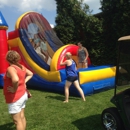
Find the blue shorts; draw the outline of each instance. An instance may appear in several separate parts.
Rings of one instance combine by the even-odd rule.
[[[78,77],[76,76],[69,76],[68,78],[67,76],[67,81],[72,82],[76,81],[77,79],[78,81]]]

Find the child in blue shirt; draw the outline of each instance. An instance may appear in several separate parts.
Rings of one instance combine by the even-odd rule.
[[[64,56],[62,59],[60,63],[61,66],[64,66],[65,64],[65,68],[67,76],[67,77],[65,85],[65,99],[64,103],[68,103],[69,99],[69,89],[72,83],[73,83],[76,88],[79,92],[84,102],[85,101],[86,101],[84,94],[81,88],[80,87],[79,83],[78,78],[76,67],[76,65],[74,61],[73,61],[71,57],[71,53],[69,52],[67,52],[65,58],[66,56],[66,59],[63,63]]]

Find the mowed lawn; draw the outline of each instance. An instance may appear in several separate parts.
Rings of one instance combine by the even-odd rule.
[[[63,103],[64,98],[63,94],[48,92],[39,90],[29,89],[32,94],[32,98],[29,99],[26,105],[26,107],[25,111],[27,122],[27,130],[103,130],[103,128],[101,122],[101,114],[104,109],[113,106],[113,105],[110,101],[110,100],[114,93],[114,89],[112,89],[104,91],[88,96],[86,96],[86,102],[83,102],[81,98],[79,97],[70,96],[70,98],[69,103]],[[4,99],[3,93],[3,89],[0,89],[0,130],[15,130],[14,124],[12,123],[12,119],[8,113],[7,106]]]

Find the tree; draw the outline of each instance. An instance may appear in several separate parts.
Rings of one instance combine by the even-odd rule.
[[[86,14],[88,13],[90,14],[89,6],[88,5],[83,3],[83,0],[79,1],[75,0],[67,0],[69,1],[63,0],[56,0],[57,6],[57,16],[55,22],[56,20],[56,24],[55,31],[56,31],[58,36],[60,37],[62,41],[66,41],[69,42],[69,40],[73,42],[77,40],[83,40],[85,34],[84,33],[87,27],[87,23],[88,25],[92,24],[87,22],[94,22],[94,20],[92,20],[88,17],[92,17]],[[63,38],[67,37],[66,38],[66,39]],[[64,36],[65,35],[67,36]]]
[[[54,29],[56,32],[58,36],[61,40],[63,43],[67,44],[69,42],[73,42],[74,40],[74,36],[73,38],[75,29],[73,18],[72,20],[70,13],[72,12],[72,5],[70,1],[71,0],[65,1],[67,0],[56,0],[57,6],[57,16],[55,21],[57,25]]]
[[[108,60],[106,61],[109,63],[115,64],[116,60],[116,55],[117,47],[116,45],[118,44],[117,40],[122,36],[129,35],[130,33],[129,26],[130,28],[130,9],[129,11],[130,5],[130,1],[128,0],[101,0],[101,4],[102,6],[101,8],[102,12],[103,24],[104,36],[103,34],[104,39],[104,43],[106,47],[105,48],[104,58]]]
[[[56,27],[53,29],[56,31],[57,35],[61,40],[64,44],[72,43],[76,43],[79,41],[83,41],[83,45],[89,50],[89,53],[92,59],[96,57],[97,58],[96,61],[98,61],[100,55],[98,54],[101,53],[102,53],[101,47],[100,49],[99,46],[102,46],[102,42],[100,39],[100,38],[102,35],[102,21],[95,17],[91,15],[91,12],[88,5],[84,3],[83,4],[83,0],[77,1],[79,0],[56,0],[57,8],[57,16],[55,21],[56,23]],[[93,61],[95,61],[94,59]],[[97,46],[98,45],[98,48]]]

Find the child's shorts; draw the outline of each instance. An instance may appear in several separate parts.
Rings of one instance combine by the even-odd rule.
[[[8,106],[9,114],[14,114],[18,113],[23,109],[21,108],[25,108],[26,104],[26,102],[28,99],[26,91],[25,93],[20,99],[13,103],[9,103]]]

